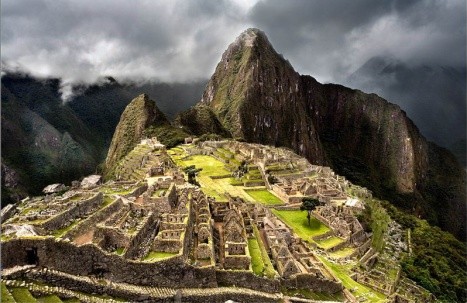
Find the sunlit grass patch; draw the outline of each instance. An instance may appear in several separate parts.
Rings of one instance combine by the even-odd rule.
[[[278,205],[283,204],[283,201],[273,194],[266,189],[262,190],[256,190],[258,189],[253,190],[249,190],[245,189],[245,192],[249,195],[256,201],[266,205]]]
[[[284,221],[288,226],[292,228],[297,235],[305,241],[312,242],[311,238],[315,236],[323,234],[331,230],[325,225],[315,218],[313,216],[310,221],[310,225],[308,224],[307,215],[307,211],[293,210],[272,210],[274,214]]]

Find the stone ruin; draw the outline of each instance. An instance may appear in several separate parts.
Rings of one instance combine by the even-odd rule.
[[[91,176],[61,195],[62,187],[54,185],[48,196],[30,198],[2,210],[2,268],[9,269],[25,266],[33,266],[34,270],[5,272],[11,281],[31,275],[36,279],[56,283],[58,287],[85,288],[92,293],[102,293],[102,287],[94,279],[103,279],[108,285],[104,292],[133,298],[138,285],[155,289],[150,298],[162,298],[157,289],[162,287],[174,291],[183,288],[203,288],[206,294],[220,285],[232,287],[231,298],[246,296],[253,302],[278,302],[277,297],[269,297],[285,289],[308,289],[332,294],[343,291],[342,283],[320,262],[314,246],[300,238],[267,207],[227,195],[227,200],[221,202],[209,197],[200,189],[185,182],[184,176],[165,149],[156,138],[144,140],[118,164],[115,173],[117,181],[102,182],[100,176]],[[354,215],[364,207],[362,200],[371,196],[371,192],[351,184],[344,178],[336,175],[329,168],[312,165],[289,150],[231,141],[208,141],[186,146],[187,153],[213,155],[232,167],[244,160],[264,182],[262,186],[271,190],[286,203],[283,207],[297,209],[303,197],[318,198],[322,203],[314,212],[315,217],[332,230],[323,237],[336,236],[344,239],[342,245],[356,247],[356,252],[371,268],[370,259],[375,258],[369,247],[371,241]],[[262,257],[270,260],[274,277],[265,278],[253,273],[249,242],[254,239],[263,245]],[[268,182],[268,175],[276,176],[278,182],[272,185]],[[354,279],[364,284],[368,277],[355,275]],[[119,290],[112,287],[113,283],[126,283]],[[190,298],[194,299],[197,295],[192,293]]]

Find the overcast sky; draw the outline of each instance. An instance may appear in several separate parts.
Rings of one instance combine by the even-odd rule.
[[[210,77],[223,51],[247,27],[257,27],[265,31],[276,50],[284,55],[300,73],[312,75],[322,82],[337,81],[355,70],[373,56],[390,55],[408,62],[447,65],[465,65],[465,0],[398,0],[394,1],[357,0],[295,1],[201,0],[197,1],[177,0],[165,1],[147,0],[76,0],[72,1],[40,0],[1,0],[1,42],[2,60],[12,66],[19,66],[36,75],[61,77],[68,81],[82,81],[91,82],[101,76],[112,75],[119,79],[126,78],[156,79],[164,81],[181,81]]]
[[[38,76],[61,77],[65,83],[84,82],[90,83],[103,76],[113,76],[118,79],[172,81],[182,82],[209,78],[227,46],[244,30],[255,26],[265,32],[275,49],[291,62],[298,73],[311,75],[321,82],[334,82],[346,84],[346,78],[373,57],[389,57],[409,65],[450,66],[465,69],[466,53],[466,0],[301,0],[252,0],[69,0],[1,0],[1,52],[3,67],[21,69]]]

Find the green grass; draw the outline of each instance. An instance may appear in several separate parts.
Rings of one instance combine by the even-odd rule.
[[[235,178],[229,178],[229,181],[230,185],[235,186],[243,186],[243,181]]]
[[[320,241],[316,241],[317,244],[324,249],[329,249],[343,242],[344,242],[344,240],[338,237],[330,237],[328,238]]]
[[[54,236],[58,238],[63,236],[64,235],[78,224],[82,220],[76,220],[69,225],[65,227],[54,231],[53,234]]]
[[[106,195],[104,196],[104,200],[102,206],[103,207],[104,207],[108,205],[114,201],[115,201],[115,198],[112,197],[108,195]]]
[[[250,238],[252,239],[248,239],[248,246],[251,258],[251,262],[253,271],[256,274],[261,276],[263,275],[264,265],[263,260],[261,255],[261,251],[258,244],[257,240],[254,238]]]
[[[6,303],[14,303],[15,301],[14,297],[11,294],[8,290],[5,284],[5,283],[2,282],[1,285],[1,302]]]
[[[283,201],[276,196],[267,190],[265,189],[263,190],[245,190],[245,192],[249,195],[256,201],[266,205],[277,205],[284,204]]]
[[[353,280],[350,276],[351,271],[350,269],[351,265],[339,265],[329,261],[323,257],[319,256],[318,257],[324,265],[340,280],[345,288],[352,290],[353,295],[357,297],[357,299],[362,298],[366,298],[365,302],[384,302],[386,298],[383,294],[380,293]]]
[[[257,243],[260,250],[264,272],[263,273],[266,277],[270,278],[274,278],[276,276],[276,272],[269,257],[263,242],[262,241],[260,234],[256,226],[254,224],[253,226],[253,231],[256,238]]]
[[[343,293],[341,292],[335,294],[331,294],[320,292],[314,292],[309,289],[286,289],[281,291],[288,296],[307,298],[305,299],[309,299],[323,301],[335,301],[342,302],[344,299]]]
[[[115,252],[117,255],[123,255],[125,248],[126,247],[119,247],[121,248],[117,248]]]
[[[58,296],[54,295],[46,295],[48,296],[41,297],[37,299],[37,302],[40,303],[61,303],[63,302]]]
[[[143,259],[143,261],[155,261],[169,258],[174,256],[178,254],[176,253],[158,252],[150,251]]]
[[[308,224],[307,215],[306,211],[294,210],[272,210],[274,214],[286,223],[298,236],[304,240],[309,242],[313,242],[311,238],[315,236],[323,234],[329,231],[329,228],[314,217],[311,218],[311,225]]]
[[[10,289],[10,292],[14,298],[16,302],[27,303],[34,303],[38,301],[31,295],[31,294],[27,288],[21,287],[14,287]]]
[[[195,155],[186,160],[179,160],[182,167],[191,166],[189,165],[194,165],[198,168],[204,169],[198,174],[205,176],[217,176],[230,175],[230,172],[224,168],[224,163],[210,156],[202,155]]]
[[[344,258],[350,255],[355,252],[355,249],[350,247],[345,247],[345,248],[338,250],[334,252],[330,252],[329,255],[334,258]]]

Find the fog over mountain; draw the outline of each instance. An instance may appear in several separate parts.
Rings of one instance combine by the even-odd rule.
[[[80,1],[22,0],[6,0],[1,3],[2,25],[1,29],[2,63],[12,69],[21,69],[35,76],[61,78],[62,98],[71,97],[71,85],[77,83],[93,83],[106,76],[111,76],[120,81],[135,81],[190,82],[208,78],[212,73],[224,47],[247,27],[257,27],[265,31],[276,48],[302,74],[310,74],[321,82],[339,83],[379,94],[402,107],[413,118],[427,138],[445,146],[465,137],[465,98],[466,2],[461,0],[437,1],[425,0],[359,1],[308,1],[302,0],[282,1],[276,0],[254,1],[234,0],[212,1],[126,1],[84,0]],[[373,58],[390,58],[398,63],[397,70],[381,73],[376,69],[368,70],[365,66]]]

